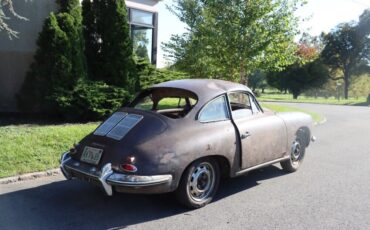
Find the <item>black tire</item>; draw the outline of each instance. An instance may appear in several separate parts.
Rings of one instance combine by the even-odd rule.
[[[178,201],[187,207],[195,209],[196,208],[200,208],[211,202],[216,193],[219,185],[220,179],[220,170],[219,165],[215,159],[209,158],[202,158],[194,162],[187,168],[183,174],[178,187],[175,193]]]
[[[295,141],[292,143],[291,152],[289,160],[284,161],[280,162],[281,166],[282,167],[284,171],[289,172],[289,173],[297,171],[302,163],[304,158],[305,153],[305,149],[306,147],[304,143],[300,137],[297,137]]]

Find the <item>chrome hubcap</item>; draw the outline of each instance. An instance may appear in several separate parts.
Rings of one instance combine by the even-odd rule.
[[[296,162],[300,160],[301,154],[301,147],[299,142],[295,141],[292,146],[291,160],[294,162]]]
[[[208,198],[214,187],[215,181],[215,172],[213,166],[207,162],[202,162],[204,163],[199,164],[192,172],[188,182],[187,188],[190,195],[193,200],[197,201],[201,201],[207,198]]]

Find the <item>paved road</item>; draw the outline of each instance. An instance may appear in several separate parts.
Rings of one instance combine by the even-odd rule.
[[[328,122],[313,129],[318,141],[309,147],[304,163],[298,172],[291,174],[284,174],[278,165],[271,166],[248,175],[227,181],[222,184],[216,200],[204,208],[190,211],[178,206],[171,195],[155,195],[149,196],[120,194],[111,198],[103,196],[101,192],[90,185],[72,181],[66,181],[59,176],[8,185],[0,185],[0,229],[115,229],[119,228],[140,229],[334,229],[370,229],[370,107],[354,107],[302,104],[298,106],[322,113],[328,118]]]

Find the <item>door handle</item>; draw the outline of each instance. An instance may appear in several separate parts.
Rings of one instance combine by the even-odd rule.
[[[248,136],[252,136],[251,135],[248,131],[246,132],[245,133],[241,135],[241,139],[244,139],[250,137]]]

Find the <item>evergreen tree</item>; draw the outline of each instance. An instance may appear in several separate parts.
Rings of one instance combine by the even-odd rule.
[[[109,84],[123,87],[130,92],[134,92],[138,81],[136,71],[136,66],[133,57],[133,47],[130,35],[130,31],[126,6],[124,0],[95,0],[92,2],[85,0],[83,2],[83,15],[84,33],[86,41],[85,44],[86,49],[85,53],[88,61],[89,77],[95,80],[101,80]]]
[[[61,8],[58,14],[51,13],[44,23],[43,29],[38,38],[37,43],[38,48],[34,57],[34,60],[28,72],[24,83],[18,95],[18,104],[21,110],[29,112],[35,112],[58,113],[58,98],[62,97],[69,91],[73,89],[78,80],[86,76],[84,56],[83,53],[83,40],[81,26],[81,20],[79,4],[79,0],[59,0]]]
[[[79,0],[57,0],[57,4],[58,3],[60,8],[60,12],[66,12],[71,14],[77,18],[81,18],[81,14],[78,14],[79,11],[80,13]]]
[[[100,47],[101,47],[99,42],[100,36],[98,35],[97,26],[96,20],[97,4],[93,4],[92,0],[82,0],[82,18],[83,32],[85,43],[85,49],[84,51],[86,59],[88,76],[92,80],[99,80],[99,74],[98,74],[100,66],[99,62],[100,52]]]

